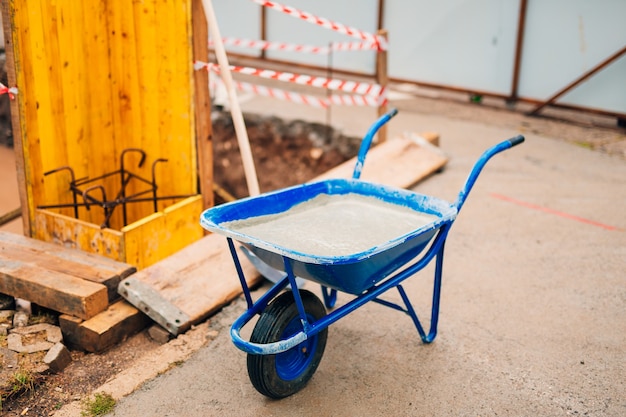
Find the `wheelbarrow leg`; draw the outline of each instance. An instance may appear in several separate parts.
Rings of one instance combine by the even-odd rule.
[[[329,288],[323,285],[321,287],[324,303],[326,307],[326,308],[330,309],[334,307],[336,303],[337,297],[337,290],[333,289],[329,289]]]
[[[431,320],[429,332],[426,334],[425,330],[420,322],[414,309],[410,302],[406,293],[401,285],[398,285],[397,288],[405,304],[407,310],[406,311],[412,319],[416,327],[421,338],[424,343],[430,343],[434,341],[437,333],[437,329],[441,288],[441,283],[443,260],[445,241],[444,241],[438,251],[436,257],[436,266],[435,270],[433,294],[431,313]]]

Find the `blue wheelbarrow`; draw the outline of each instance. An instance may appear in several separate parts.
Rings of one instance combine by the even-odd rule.
[[[247,354],[247,365],[250,381],[261,394],[271,398],[284,398],[297,392],[304,387],[314,374],[323,356],[329,326],[370,301],[404,312],[411,318],[423,342],[430,343],[435,339],[437,332],[444,246],[450,228],[483,167],[492,156],[524,141],[523,135],[500,143],[487,150],[477,161],[454,203],[406,190],[359,180],[365,159],[375,133],[397,113],[395,109],[381,117],[370,127],[361,144],[352,178],[327,180],[303,184],[243,199],[211,208],[202,213],[200,222],[205,229],[226,236],[248,308],[233,324],[230,332],[233,343]],[[401,283],[427,266],[433,258],[436,262],[429,332],[424,329]],[[241,266],[235,242],[253,257],[255,263],[282,275],[274,285],[254,303]],[[320,283],[323,302],[311,292],[298,287],[300,279]],[[382,299],[380,295],[394,288],[399,292],[403,305]],[[248,341],[241,337],[241,329],[258,315],[258,319]],[[355,296],[348,302],[335,308],[338,291]]]

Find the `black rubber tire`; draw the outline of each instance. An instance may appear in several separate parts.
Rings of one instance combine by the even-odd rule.
[[[286,352],[270,355],[247,354],[247,367],[250,380],[257,391],[270,398],[278,399],[287,397],[301,390],[308,382],[316,371],[324,352],[327,338],[327,328]],[[275,298],[265,309],[254,328],[250,338],[251,342],[264,344],[286,339],[290,334],[294,334],[301,330],[300,318],[292,291],[288,291]],[[299,290],[308,321],[312,322],[326,316],[326,311],[322,302],[312,293],[306,290]],[[289,326],[288,334],[285,333]]]

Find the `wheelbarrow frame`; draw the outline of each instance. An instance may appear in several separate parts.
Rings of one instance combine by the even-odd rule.
[[[450,228],[484,166],[491,157],[524,141],[524,137],[520,135],[500,143],[486,150],[476,162],[459,193],[456,201],[452,204],[441,200],[450,211],[440,217],[436,222],[436,226],[421,244],[419,243],[415,253],[411,252],[411,260],[357,293],[344,290],[338,285],[340,291],[353,295],[353,299],[334,309],[338,290],[331,285],[321,284],[324,305],[332,311],[320,318],[311,320],[305,309],[298,285],[299,278],[294,272],[294,264],[303,260],[295,259],[294,253],[273,253],[272,248],[255,248],[282,257],[283,277],[254,302],[243,271],[236,246],[237,234],[205,223],[204,213],[201,222],[205,228],[225,234],[248,308],[231,326],[230,335],[236,347],[251,355],[275,355],[288,351],[314,337],[327,329],[330,325],[371,301],[405,313],[410,316],[423,342],[430,343],[434,341],[437,331],[440,303],[444,247]],[[265,309],[290,285],[302,329],[283,340],[266,343],[256,343],[244,339],[241,335],[242,328],[258,315],[262,315]],[[435,258],[435,265],[430,322],[427,330],[420,320],[402,285],[403,281],[416,274],[427,266]],[[378,129],[398,113],[395,109],[380,117],[370,128],[361,145],[352,179],[361,184],[360,174],[374,135]],[[381,295],[396,287],[403,304],[382,299]],[[254,251],[254,245],[244,241],[243,246]],[[427,197],[416,193],[410,193],[418,198]],[[315,182],[301,186],[315,185]]]

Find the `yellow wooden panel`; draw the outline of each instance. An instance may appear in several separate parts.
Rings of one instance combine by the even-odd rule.
[[[39,123],[40,143],[32,145],[41,147],[41,166],[44,172],[67,163],[67,155],[68,145],[66,139],[64,112],[63,104],[65,97],[62,81],[62,71],[63,63],[60,56],[61,42],[60,32],[58,23],[62,22],[63,18],[57,14],[57,10],[52,3],[42,3],[37,13],[32,15],[30,29],[37,33],[36,42],[41,48],[38,53],[34,53],[36,69],[35,77],[36,85],[39,95],[38,99],[37,116]],[[66,193],[67,187],[54,177],[48,181],[44,181],[43,201],[52,201],[56,197]],[[40,177],[42,173],[37,173],[34,178]]]
[[[83,70],[81,74],[84,78],[86,107],[82,113],[82,118],[81,126],[84,132],[80,140],[85,143],[87,148],[81,156],[83,161],[81,165],[85,168],[83,175],[88,175],[93,178],[115,170],[118,163],[118,156],[115,144],[113,125],[113,120],[115,112],[112,104],[113,90],[110,77],[111,73],[109,51],[107,15],[107,2],[99,1],[82,1],[77,3],[83,6],[83,28],[89,32],[89,36],[78,36],[82,41]],[[114,216],[112,223],[119,220],[119,216]],[[107,188],[107,192],[113,194],[114,190]]]
[[[31,20],[29,10],[23,2],[15,2],[8,5],[13,7],[8,14],[14,19],[11,29],[14,51],[14,62],[16,77],[16,82],[19,92],[17,98],[20,110],[20,123],[22,135],[22,143],[24,158],[24,168],[26,192],[28,200],[29,216],[32,225],[34,221],[34,194],[43,192],[43,188],[33,186],[37,181],[34,172],[42,172],[41,161],[41,147],[31,145],[39,141],[39,133],[38,120],[35,116],[39,105],[38,95],[41,91],[36,88],[35,75],[37,68],[33,54],[41,44],[41,32],[35,29],[26,31],[21,29],[29,26]],[[27,85],[32,86],[31,88],[23,88]]]
[[[126,262],[136,266],[139,270],[159,260],[160,246],[168,245],[168,241],[163,239],[165,224],[165,215],[161,212],[157,212],[123,228],[124,244],[126,251]]]
[[[124,236],[124,245],[126,253],[126,262],[142,269],[174,253],[202,237],[203,232],[199,222],[199,218],[202,211],[202,196],[195,196],[186,199],[170,207],[163,212],[155,213],[123,228],[122,232]]]
[[[125,148],[141,148],[141,106],[139,94],[139,86],[137,66],[137,46],[135,32],[134,16],[128,2],[113,1],[107,3],[107,17],[109,28],[107,36],[110,47],[111,69],[110,85],[112,92],[114,135],[115,142],[114,153],[119,156]],[[125,162],[138,175],[143,176],[144,172],[138,172],[137,168],[140,158],[133,153]],[[114,228],[120,228],[124,226],[123,222],[118,218],[118,222],[114,223]],[[130,194],[135,191],[134,185],[130,185],[127,190]],[[130,222],[133,222],[144,216],[131,216]],[[119,163],[116,163],[112,170],[119,167]]]
[[[167,158],[169,162],[159,165],[155,172],[160,195],[189,194],[195,192],[195,165],[193,132],[189,117],[192,113],[190,80],[191,74],[189,70],[182,72],[177,70],[182,61],[189,68],[191,64],[187,2],[173,1],[146,1],[135,3],[130,14],[127,7],[115,3],[110,6],[110,19],[114,29],[109,36],[112,46],[112,78],[119,95],[113,99],[115,107],[119,107],[119,120],[115,122],[116,137],[124,136],[123,143],[146,150],[148,163],[135,171],[143,178],[152,178],[151,165],[156,159]],[[137,221],[153,212],[152,203],[138,203],[129,208],[130,221]],[[128,193],[142,192],[142,184],[129,184]],[[183,21],[182,28],[171,31],[173,21]],[[159,209],[163,209],[170,201],[159,202]],[[186,88],[179,88],[184,83]]]
[[[99,254],[115,260],[121,261],[125,260],[124,250],[122,246],[122,233],[111,229],[103,229],[93,224],[58,214],[45,210],[36,210],[35,221],[35,238],[42,240],[59,244],[66,247],[83,250],[87,252]]]
[[[154,223],[154,208],[151,201],[128,203],[125,221],[122,206],[116,206],[107,229],[99,228],[105,217],[102,207],[79,208],[77,220],[71,207],[37,211],[38,205],[67,204],[73,202],[68,169],[44,177],[45,172],[67,166],[72,168],[76,180],[85,178],[77,194],[93,186],[102,186],[108,201],[120,197],[124,177],[120,171],[123,150],[140,147],[147,154],[144,164],[140,166],[141,154],[129,151],[124,159],[125,168],[142,179],[129,181],[126,194],[142,198],[151,198],[153,164],[160,158],[168,158],[154,169],[159,197],[195,194],[197,186],[197,168],[194,137],[191,0],[147,0],[132,2],[125,1],[13,0],[8,4],[19,103],[27,197],[33,234],[45,240],[66,241],[83,249],[125,261],[124,242],[116,243],[109,233],[138,223],[151,225],[141,232],[145,240],[151,240],[154,233],[161,234],[173,244],[134,257],[143,265],[150,263],[202,235],[194,200],[175,204],[175,199],[158,200],[158,209],[164,217],[162,224]],[[95,189],[92,195],[104,201],[101,190]],[[172,227],[185,231],[182,239]],[[183,220],[193,211],[193,221]],[[147,242],[135,240],[138,248]],[[82,195],[76,200],[82,204]]]
[[[157,16],[158,12],[158,6],[156,0],[147,0],[143,2],[137,2],[133,4],[133,15],[135,19],[136,35],[136,41],[138,46],[137,63],[137,70],[139,74],[139,99],[141,103],[141,121],[140,144],[141,148],[155,150],[153,157],[166,155],[161,155],[161,145],[159,141],[153,142],[155,138],[159,138],[160,125],[150,118],[158,115],[159,107],[158,85],[161,80],[159,76],[165,69],[161,70],[161,53],[155,40],[158,32],[164,29],[158,26]]]
[[[95,18],[83,23],[84,17],[96,16],[101,20],[102,13],[82,12],[83,2],[26,2],[22,0],[14,2],[12,28],[15,34],[15,44],[19,45],[15,60],[19,97],[24,103],[19,119],[23,122],[24,149],[29,179],[27,189],[32,215],[37,204],[71,203],[68,171],[44,177],[44,172],[67,165],[71,166],[79,177],[100,175],[100,161],[105,161],[108,155],[104,153],[95,158],[86,146],[111,143],[110,121],[103,123],[96,129],[86,129],[86,125],[97,119],[92,115],[89,103],[109,103],[111,93],[108,87],[108,48],[94,48],[88,41],[98,37],[85,35],[86,28],[93,30],[106,29],[106,20],[99,25],[94,24]],[[92,71],[98,73],[99,68],[107,69],[103,76],[95,82],[87,83]],[[81,219],[92,221],[88,211],[81,210]],[[101,94],[102,88],[93,91],[90,86],[106,86],[106,94]],[[73,210],[65,209],[61,213],[71,215]],[[106,113],[111,114],[110,104]]]
[[[135,29],[135,41],[137,46],[136,69],[138,76],[138,94],[135,101],[139,104],[140,127],[137,139],[140,147],[149,153],[150,161],[154,161],[161,158],[168,158],[168,154],[162,150],[161,128],[158,117],[160,104],[158,93],[158,84],[164,81],[161,74],[169,69],[170,63],[164,64],[161,61],[162,48],[156,41],[158,34],[163,28],[159,27],[157,17],[163,5],[155,0],[147,0],[140,3],[134,3],[133,14]],[[130,215],[136,220],[148,215],[154,211],[152,202],[133,204]],[[159,164],[154,173],[169,169],[169,162],[165,164]],[[129,190],[138,193],[141,189],[141,184],[137,184]],[[156,182],[160,189],[162,185],[157,177]],[[151,178],[149,171],[145,171],[147,177]]]
[[[161,173],[160,187],[166,195],[178,192],[182,189],[187,190],[195,190],[196,184],[189,181],[196,176],[196,160],[193,142],[186,141],[185,137],[193,137],[194,133],[193,125],[192,86],[193,68],[191,44],[191,2],[182,2],[174,0],[161,1],[160,13],[157,15],[158,25],[161,29],[158,34],[157,42],[162,52],[159,59],[160,62],[166,61],[170,64],[160,75],[164,77],[158,84],[160,111],[157,117],[160,124],[161,134],[161,139],[160,143],[163,150],[176,158],[169,156],[170,160],[168,170]],[[176,142],[182,146],[173,147]]]
[[[204,231],[200,224],[200,216],[203,210],[202,196],[196,195],[166,208],[164,212],[166,216],[166,227],[171,233],[170,238],[172,241],[167,253],[168,256],[200,238],[204,235]]]

